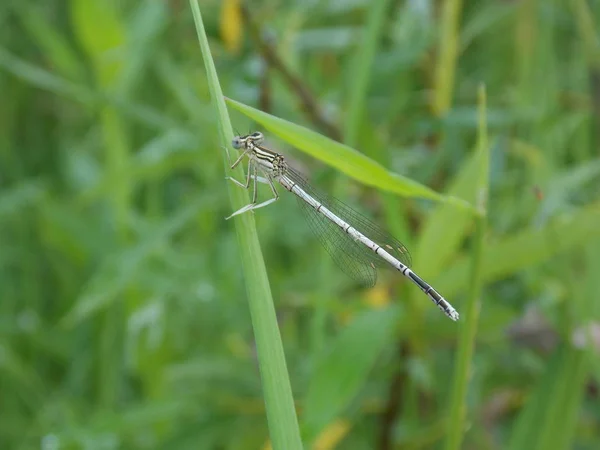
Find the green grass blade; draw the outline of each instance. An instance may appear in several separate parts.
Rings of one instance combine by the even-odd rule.
[[[69,3],[74,33],[92,64],[95,84],[101,92],[116,92],[115,88],[123,69],[122,60],[115,56],[115,50],[126,44],[125,22],[114,5],[95,0],[75,0]],[[132,149],[129,123],[123,119],[117,109],[109,105],[104,105],[97,110],[101,133],[104,168],[110,181],[110,187],[105,200],[110,206],[111,218],[114,222],[114,233],[120,245],[126,245],[130,240],[130,216],[133,205],[133,184],[124,170],[129,164]],[[105,407],[113,407],[118,401],[118,392],[123,356],[118,345],[125,331],[123,308],[130,307],[135,303],[135,294],[126,291],[119,302],[114,302],[101,315],[101,330],[95,344],[100,357],[98,395],[100,403]]]
[[[95,0],[73,0],[70,4],[74,31],[86,52],[93,62],[98,83],[104,87],[113,87],[120,76],[123,68],[123,61],[115,51],[126,44],[125,28],[121,17],[119,17],[118,10],[113,4]]]
[[[355,319],[318,358],[315,371],[310,382],[304,405],[303,424],[303,433],[309,442],[340,414],[358,393],[375,361],[384,347],[389,344],[393,336],[394,325],[398,318],[398,311],[395,307],[386,309],[366,311]]]
[[[594,15],[590,9],[587,2],[583,0],[571,0],[571,4],[576,22],[578,31],[584,47],[585,53],[591,67],[592,67],[596,70],[600,70],[600,45],[598,41],[598,36],[594,22]]]
[[[558,370],[548,372],[558,381],[552,396],[547,392],[541,393],[551,401],[545,415],[546,421],[539,429],[540,434],[536,448],[540,450],[550,449],[565,450],[572,448],[573,436],[576,426],[576,421],[582,407],[582,400],[585,393],[589,370],[589,359],[585,352],[569,346],[565,353],[564,360],[560,362]]]
[[[452,259],[460,248],[463,240],[472,227],[472,219],[473,215],[463,210],[458,210],[450,204],[444,203],[438,205],[432,213],[427,216],[414,255],[415,267],[424,279],[433,279],[448,267]],[[471,204],[475,204],[475,185],[480,168],[479,154],[474,152],[451,183],[447,194],[463,199]],[[430,257],[435,254],[435,258]]]
[[[371,4],[368,19],[367,26],[363,36],[362,43],[352,62],[351,70],[346,71],[352,76],[350,78],[348,111],[344,125],[344,142],[351,147],[356,147],[358,143],[358,138],[360,131],[361,119],[365,109],[365,102],[371,70],[373,65],[377,43],[381,34],[384,30],[384,22],[390,1],[388,0],[381,0]]]
[[[454,83],[459,43],[459,24],[462,6],[462,0],[444,0],[441,20],[441,27],[439,36],[438,59],[435,76],[435,86],[433,102],[433,110],[439,116],[443,116],[451,106],[454,87]]]
[[[545,373],[529,398],[524,409],[519,416],[508,449],[513,450],[528,450],[567,449],[571,447],[570,435],[575,417],[580,409],[580,402],[587,374],[587,359],[584,351],[574,349],[567,344],[563,344],[555,352],[551,360],[547,363]]]
[[[271,441],[275,450],[294,450],[302,448],[298,423],[279,330],[270,288],[252,214],[242,214],[234,219],[238,240],[256,343],[265,404]],[[234,136],[225,104],[203,24],[198,1],[190,0],[190,4],[193,14],[199,41],[203,56],[213,103],[217,113],[221,142],[229,144]],[[232,210],[237,210],[249,202],[248,193],[230,183],[229,188]],[[234,175],[240,177],[242,170],[239,166]]]
[[[417,182],[389,171],[380,164],[352,148],[303,127],[268,114],[233,100],[227,99],[228,104],[260,124],[271,133],[297,148],[335,168],[366,185],[407,197],[418,197],[436,201],[447,202],[457,207],[462,207],[474,213],[473,207],[462,200],[457,198],[444,196]]]
[[[487,134],[485,89],[481,86],[479,94],[479,125],[477,159],[477,180],[475,187],[476,203],[480,213],[475,219],[475,230],[472,247],[469,295],[466,303],[460,306],[461,316],[461,323],[450,404],[450,411],[448,419],[448,432],[445,443],[445,448],[449,450],[456,450],[460,448],[463,439],[467,414],[466,402],[467,392],[471,376],[471,361],[473,357],[483,283],[483,272],[482,268],[485,245],[486,224],[487,216],[486,212],[489,184],[489,151]]]

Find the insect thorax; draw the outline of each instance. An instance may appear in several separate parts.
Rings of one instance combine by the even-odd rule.
[[[287,163],[284,158],[283,156],[278,154],[274,158],[272,162],[272,175],[276,177],[285,174],[287,170]]]

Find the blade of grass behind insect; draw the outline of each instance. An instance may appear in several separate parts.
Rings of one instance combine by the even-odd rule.
[[[542,395],[549,398],[550,404],[544,415],[546,421],[538,430],[545,430],[538,435],[537,450],[555,449],[560,450],[567,450],[575,447],[572,439],[577,423],[577,417],[582,407],[582,403],[589,372],[589,358],[585,351],[569,346],[566,350],[563,361],[558,369],[552,372],[552,376],[558,380],[557,390],[553,391],[558,395],[549,395],[546,391]]]
[[[366,185],[375,187],[379,189],[408,197],[418,197],[442,202],[446,202],[474,213],[474,208],[463,200],[454,197],[444,196],[417,182],[389,171],[377,162],[348,146],[335,141],[301,126],[271,115],[230,99],[226,99],[228,104],[260,124],[276,136],[295,147],[335,168]]]
[[[123,47],[127,40],[125,23],[119,9],[114,4],[106,4],[100,0],[72,0],[70,4],[70,12],[74,33],[92,63],[95,83],[101,92],[116,93],[115,89],[123,70],[122,60],[114,56],[115,49]],[[115,245],[127,245],[131,238],[130,227],[130,212],[132,208],[133,181],[124,170],[128,166],[131,155],[131,130],[129,122],[123,119],[117,109],[109,105],[103,105],[98,108],[98,114],[104,146],[103,151],[103,169],[110,181],[106,197],[115,226],[113,241]],[[103,407],[112,408],[118,403],[118,393],[123,381],[123,346],[119,345],[122,341],[125,331],[126,314],[124,308],[133,308],[137,297],[131,292],[125,291],[120,302],[112,303],[99,317],[100,331],[95,342],[100,357],[97,362],[98,370],[98,398]]]
[[[448,204],[439,204],[432,213],[428,215],[419,239],[414,255],[415,267],[424,279],[433,279],[449,266],[451,260],[459,249],[464,238],[471,228],[472,216],[465,211],[457,209]],[[480,167],[480,157],[477,149],[467,161],[451,183],[447,194],[461,198],[470,203],[475,204],[475,183]],[[431,255],[437,255],[433,259]]]
[[[583,0],[571,0],[571,3],[579,34],[584,46],[585,53],[591,67],[600,70],[600,46],[594,22],[594,16],[588,5],[588,3]]]
[[[462,0],[445,0],[443,3],[443,8],[441,20],[442,23],[439,37],[438,60],[436,67],[434,96],[432,105],[435,114],[439,116],[443,116],[451,106],[453,92],[459,41],[459,25],[462,2]]]
[[[475,185],[476,203],[480,213],[475,219],[475,232],[473,238],[471,253],[471,274],[469,294],[466,303],[461,306],[461,323],[450,404],[450,408],[445,446],[446,450],[456,450],[460,448],[463,439],[467,414],[466,398],[471,375],[471,362],[473,355],[483,283],[483,272],[482,267],[485,248],[484,240],[486,232],[488,187],[489,183],[489,151],[487,134],[486,111],[486,98],[485,89],[482,85],[479,90],[479,122],[477,159],[478,163],[477,181]]]
[[[510,440],[510,444],[508,448],[511,450],[529,450],[536,449],[537,436],[547,431],[539,428],[544,422],[544,416],[550,403],[551,396],[557,395],[557,389],[561,383],[561,378],[557,377],[557,374],[561,373],[561,369],[566,362],[565,355],[566,349],[564,344],[555,350],[554,354],[550,360],[546,365],[546,373],[541,378],[518,418]]]
[[[359,392],[382,349],[394,338],[393,331],[400,314],[400,310],[392,305],[384,309],[366,311],[357,316],[340,334],[317,358],[314,372],[309,383],[304,404],[303,421],[303,434],[308,442],[313,441],[322,430],[339,416]]]
[[[523,410],[519,416],[508,448],[512,450],[554,450],[572,448],[566,440],[571,432],[577,414],[580,408],[580,400],[587,373],[587,363],[585,352],[573,348],[565,342],[557,349],[547,366],[545,373],[529,398]]]
[[[370,8],[366,30],[364,31],[362,43],[352,62],[351,70],[346,71],[350,74],[351,85],[349,87],[349,99],[346,118],[344,126],[344,142],[351,147],[356,147],[358,143],[357,139],[359,135],[362,115],[365,110],[365,99],[369,83],[369,79],[375,54],[377,43],[381,34],[384,30],[383,24],[390,0],[381,0],[370,4]]]
[[[234,219],[235,223],[255,338],[270,436],[274,450],[294,450],[302,448],[297,418],[279,330],[270,288],[252,214],[241,214]],[[233,137],[232,129],[206,35],[199,6],[197,0],[189,0],[204,61],[213,102],[217,111],[221,142],[229,143]],[[232,210],[236,210],[248,203],[248,193],[230,184],[229,188]],[[239,178],[243,171],[239,167],[233,174]]]

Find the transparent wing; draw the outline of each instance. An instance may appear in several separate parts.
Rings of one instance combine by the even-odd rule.
[[[370,287],[374,285],[377,278],[376,267],[391,267],[363,244],[357,242],[341,229],[301,199],[297,198],[298,202],[313,232],[342,271],[363,285]],[[411,257],[405,246],[367,218],[342,202],[317,190],[309,185],[303,176],[292,168],[288,168],[286,174],[289,178],[306,192],[325,206],[325,207],[379,245],[407,266],[411,266]]]
[[[312,207],[300,199],[297,200],[311,229],[319,241],[342,271],[365,287],[371,287],[375,285],[377,277],[375,266],[371,260],[367,258],[362,248],[362,244],[355,242],[352,238],[336,225],[320,214]]]

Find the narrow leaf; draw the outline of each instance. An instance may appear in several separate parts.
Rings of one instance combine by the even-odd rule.
[[[392,339],[394,326],[398,318],[398,311],[392,307],[384,310],[370,310],[360,315],[345,329],[341,333],[328,349],[320,355],[310,383],[305,402],[305,408],[303,417],[305,426],[304,431],[309,441],[313,439],[345,409],[356,396],[363,385],[370,371],[385,345]]]
[[[473,208],[467,203],[460,199],[452,197],[446,197],[417,182],[387,170],[383,166],[356,150],[303,127],[268,114],[233,100],[227,99],[229,104],[263,126],[272,133],[288,143],[314,157],[336,168],[342,172],[366,185],[408,197],[418,197],[438,201],[448,202],[455,206],[474,212]]]

